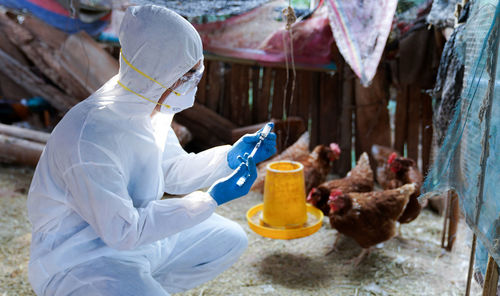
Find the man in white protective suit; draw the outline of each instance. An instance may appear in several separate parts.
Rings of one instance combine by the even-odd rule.
[[[128,9],[121,25],[119,37],[122,48],[119,73],[92,95],[69,111],[53,131],[35,171],[28,198],[28,212],[32,227],[32,239],[29,269],[29,279],[37,295],[166,295],[187,290],[212,279],[232,265],[247,247],[246,234],[239,225],[214,213],[218,205],[247,194],[257,174],[255,163],[266,159],[276,152],[276,134],[270,133],[253,158],[248,156],[258,141],[260,133],[245,135],[234,144],[217,147],[196,154],[184,152],[170,126],[174,114],[192,106],[197,84],[203,72],[203,56],[201,39],[195,29],[184,19],[166,8],[157,6],[135,6]],[[187,195],[181,198],[161,199],[165,192],[172,194]],[[235,182],[245,175],[248,180],[240,187]],[[208,192],[196,191],[201,188],[209,188]]]

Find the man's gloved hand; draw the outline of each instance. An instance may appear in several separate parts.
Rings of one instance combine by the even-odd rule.
[[[238,198],[247,194],[257,177],[257,171],[256,166],[254,161],[250,156],[245,162],[240,162],[240,164],[232,174],[215,182],[210,188],[208,192],[214,199],[217,203],[219,205],[232,200]],[[236,184],[241,176],[248,176],[245,182],[241,187]]]
[[[243,157],[245,153],[250,154],[259,140],[259,137],[264,128],[264,127],[257,132],[253,134],[249,134],[245,135],[238,140],[232,147],[229,151],[227,155],[227,160],[230,168],[233,169],[237,168],[241,162],[237,157]],[[276,135],[274,132],[270,132],[261,145],[257,151],[254,157],[254,162],[258,163],[267,159],[276,153]],[[266,124],[271,126],[271,131],[274,126],[274,122]]]

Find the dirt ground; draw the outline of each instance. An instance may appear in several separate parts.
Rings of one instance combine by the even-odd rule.
[[[244,214],[250,207],[259,203],[263,197],[259,194],[251,193],[245,197],[218,208],[217,212],[240,223],[248,234],[249,240],[249,248],[235,265],[212,281],[187,292],[175,295],[179,296],[196,295],[385,295],[464,295],[469,256],[471,235],[464,223],[460,223],[457,243],[452,253],[441,252],[440,245],[442,218],[428,211],[423,211],[419,218],[409,225],[404,225],[402,231],[406,241],[393,239],[376,248],[357,268],[346,262],[358,254],[361,250],[354,241],[347,238],[341,240],[338,252],[325,257],[325,253],[331,248],[337,232],[331,228],[326,217],[322,229],[309,237],[288,241],[267,239],[252,232],[247,225]],[[29,169],[0,165],[0,296],[13,295],[19,296],[34,295],[27,280],[27,270],[31,235],[26,210],[26,195],[33,172]],[[474,281],[471,295],[480,295],[480,289]]]

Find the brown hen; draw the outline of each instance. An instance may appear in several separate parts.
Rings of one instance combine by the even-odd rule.
[[[399,187],[403,185],[412,183],[416,185],[415,192],[411,195],[407,206],[398,221],[403,224],[409,223],[418,217],[422,209],[422,205],[418,201],[423,180],[423,176],[417,167],[415,161],[409,158],[399,157],[394,153],[389,158],[388,162],[391,172],[395,174],[395,179],[391,181],[385,189],[391,189]]]
[[[409,200],[410,195],[415,191],[415,184],[407,184],[399,188],[383,191],[360,193],[343,193],[338,190],[332,191],[329,202],[330,208],[330,225],[339,232],[354,239],[363,249],[359,256],[355,260],[355,265],[358,265],[369,252],[370,248],[379,243],[386,241],[395,236],[396,232],[395,224],[403,212]],[[333,251],[337,247],[335,241]]]
[[[327,181],[321,184],[317,187],[312,188],[307,197],[307,201],[319,209],[323,211],[324,215],[328,215],[330,211],[330,207],[328,204],[329,197],[332,190],[338,189],[344,193],[357,192],[366,192],[373,191],[374,185],[374,178],[367,153],[363,153],[360,157],[355,167],[344,178]]]
[[[395,179],[395,175],[389,168],[388,160],[391,154],[396,153],[397,157],[400,154],[395,150],[389,147],[378,145],[373,145],[371,149],[372,155],[376,162],[376,166],[375,175],[377,183],[383,188],[386,189],[390,187],[395,188],[388,185]]]

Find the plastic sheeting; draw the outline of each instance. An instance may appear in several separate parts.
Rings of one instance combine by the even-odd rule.
[[[283,1],[273,1],[246,13],[221,21],[195,25],[203,41],[204,49],[209,52],[224,56],[254,60],[264,63],[275,63],[284,62],[286,58],[290,59],[290,50],[284,48],[284,44],[290,44],[289,35],[285,28],[285,22],[282,17],[281,11],[288,4]],[[331,59],[331,48],[334,41],[328,20],[326,6],[315,11],[308,19],[297,22],[292,26],[293,34],[294,60],[297,64],[334,69]]]
[[[353,71],[361,80],[362,84],[368,86],[375,74],[388,38],[397,4],[398,0],[327,0],[329,9],[329,15],[330,23],[337,46],[342,55]]]
[[[460,202],[467,222],[480,241],[497,262],[500,262],[500,199],[498,194],[500,187],[500,70],[498,65],[500,20],[500,7],[497,0],[480,0],[472,2],[468,19],[463,28],[464,56],[464,83],[461,96],[456,106],[454,117],[449,126],[443,146],[439,151],[432,169],[429,173],[423,187],[424,195],[421,199],[449,189],[455,189],[460,198]]]
[[[85,22],[80,19],[71,17],[70,12],[67,10],[59,3],[55,0],[0,0],[0,4],[8,8],[22,10],[28,12],[52,26],[68,33],[75,33],[82,30],[93,36],[97,35],[104,30],[108,23],[108,15],[90,23]]]
[[[462,91],[464,68],[464,60],[465,56],[463,40],[464,26],[462,25],[455,29],[450,38],[446,43],[441,57],[441,61],[436,78],[436,85],[432,91],[432,95],[435,100],[434,117],[434,129],[436,141],[439,146],[442,146],[451,118],[453,117],[453,113],[456,103],[460,97]]]
[[[230,15],[238,15],[256,8],[269,1],[270,0],[194,0],[185,0],[181,1],[177,0],[128,0],[131,2],[137,4],[154,4],[164,6],[174,11],[183,16],[189,17],[193,17],[207,15],[217,16]]]

